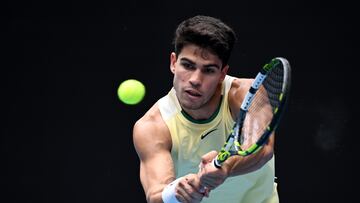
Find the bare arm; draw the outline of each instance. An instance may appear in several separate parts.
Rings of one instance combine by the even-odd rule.
[[[140,179],[146,195],[147,202],[156,203],[162,203],[162,192],[167,185],[175,179],[175,171],[171,154],[172,143],[170,134],[166,125],[160,115],[159,111],[155,105],[134,125],[133,136],[134,145],[140,160]],[[204,195],[197,191],[200,186],[200,182],[199,177],[195,174],[188,174],[176,185],[176,197],[183,202],[200,202]]]
[[[222,167],[219,169],[215,168],[211,162],[217,156],[217,152],[213,151],[208,153],[202,157],[202,169],[200,173],[201,177],[201,184],[211,189],[215,188],[224,182],[227,177],[241,175],[252,172],[257,170],[263,166],[271,159],[273,155],[274,139],[274,135],[271,135],[267,143],[256,153],[245,157],[241,156],[233,156],[224,162]],[[233,118],[235,119],[239,111],[242,102],[251,84],[252,80],[246,79],[240,82],[235,80],[229,93],[229,102]]]
[[[133,134],[133,141],[140,160],[140,179],[148,202],[162,202],[161,197],[161,193],[163,189],[167,184],[175,179],[175,174],[170,152],[171,148],[171,139],[166,133],[163,122],[159,122],[157,114],[156,115],[153,107],[150,111],[134,125]]]

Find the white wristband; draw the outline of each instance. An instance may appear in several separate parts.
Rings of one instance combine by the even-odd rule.
[[[177,184],[182,178],[182,177],[175,180],[166,186],[162,192],[162,199],[164,203],[180,203],[177,199],[175,195],[175,188]]]

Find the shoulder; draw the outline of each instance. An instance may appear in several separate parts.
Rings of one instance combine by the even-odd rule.
[[[238,112],[241,106],[241,104],[252,83],[254,79],[246,78],[235,78],[232,82],[231,87],[229,91],[228,98],[230,108],[233,115],[233,116],[237,115]]]
[[[147,151],[156,148],[166,149],[170,150],[172,145],[170,133],[161,115],[158,107],[158,103],[156,103],[133,125],[133,139],[136,151],[137,150],[139,154],[143,150]]]
[[[254,79],[252,78],[235,78],[232,82],[230,90],[233,93],[247,92],[251,86],[252,83]]]

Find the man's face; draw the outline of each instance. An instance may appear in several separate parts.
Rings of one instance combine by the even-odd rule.
[[[217,88],[222,82],[228,70],[228,66],[222,68],[223,64],[219,57],[213,54],[209,50],[193,45],[185,45],[177,57],[175,53],[171,53],[171,61],[170,68],[174,75],[173,85],[176,91],[177,96],[181,105],[185,109],[196,110],[207,105],[213,96]]]

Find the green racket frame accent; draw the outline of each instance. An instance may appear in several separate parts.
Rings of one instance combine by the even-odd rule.
[[[247,156],[257,152],[261,149],[263,145],[268,139],[276,129],[283,111],[286,105],[288,99],[290,87],[291,75],[291,71],[289,63],[286,59],[281,57],[273,58],[269,63],[265,64],[254,80],[251,87],[249,91],[245,97],[243,104],[236,122],[227,140],[220,151],[217,156],[214,160],[214,166],[220,168],[223,162],[227,160],[229,157],[234,155]],[[283,65],[285,73],[284,74],[284,82],[282,91],[279,95],[280,106],[273,109],[273,117],[270,123],[266,128],[262,135],[257,142],[252,145],[246,150],[241,150],[241,143],[237,140],[239,131],[240,131],[247,112],[248,106],[250,106],[253,96],[256,93],[257,89],[262,83],[265,79],[267,75],[272,69],[279,65]]]

